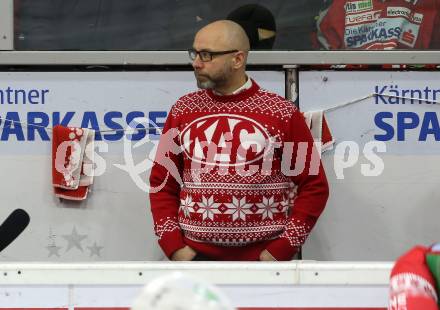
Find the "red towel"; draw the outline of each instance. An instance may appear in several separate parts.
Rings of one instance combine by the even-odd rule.
[[[56,196],[62,198],[70,200],[83,200],[87,198],[88,188],[93,182],[93,174],[84,175],[84,165],[93,162],[92,153],[93,155],[94,130],[70,127],[58,126],[53,127],[52,154],[52,182]],[[86,146],[92,151],[86,154]]]
[[[321,110],[319,111],[311,111],[303,112],[303,115],[309,128],[311,132],[315,142],[321,142],[321,153],[331,148],[335,141],[331,133],[330,129],[328,125],[323,111]]]

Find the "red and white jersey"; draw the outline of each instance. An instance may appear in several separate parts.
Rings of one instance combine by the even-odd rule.
[[[377,50],[392,49],[430,49],[440,48],[440,20],[439,16],[440,0],[360,0],[356,1],[334,0],[328,9],[321,13],[317,22],[318,40],[326,49],[373,49]]]
[[[426,262],[426,254],[430,252],[430,248],[420,246],[416,246],[399,258],[396,262],[391,272],[389,310],[438,310],[437,304],[438,300],[438,293],[437,295],[435,280]]]

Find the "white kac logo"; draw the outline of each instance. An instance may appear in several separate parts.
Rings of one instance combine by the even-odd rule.
[[[180,142],[183,147],[185,153],[192,161],[204,164],[223,166],[236,166],[249,164],[263,158],[265,154],[270,148],[270,136],[266,129],[254,120],[243,116],[226,114],[217,114],[198,118],[185,127],[180,135]]]

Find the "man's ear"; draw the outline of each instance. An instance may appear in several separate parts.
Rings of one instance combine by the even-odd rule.
[[[237,51],[233,59],[233,67],[236,69],[238,69],[245,66],[246,58],[246,56],[244,52],[242,51]]]

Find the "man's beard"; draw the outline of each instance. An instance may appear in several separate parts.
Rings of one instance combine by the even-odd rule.
[[[195,72],[196,82],[197,80],[197,86],[201,89],[214,89],[214,90],[226,84],[229,79],[231,75],[231,68],[225,68],[223,71],[219,72],[215,75],[211,75],[211,76],[203,74],[199,75]]]
[[[206,78],[202,81],[196,74],[196,79],[198,88],[203,89],[214,89],[216,85],[216,83],[210,78],[206,76],[203,77]]]

